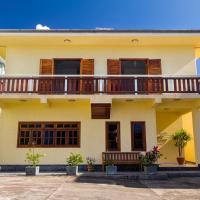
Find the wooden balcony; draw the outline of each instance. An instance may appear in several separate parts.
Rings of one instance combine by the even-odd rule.
[[[0,94],[14,93],[21,94],[44,94],[53,95],[58,94],[62,95],[71,94],[88,94],[86,95],[95,94],[127,94],[134,95],[141,94],[139,95],[157,94],[180,93],[193,93],[200,94],[200,77],[195,76],[191,77],[180,76],[178,77],[168,77],[146,76],[75,76],[66,76],[68,77],[60,76],[54,76],[14,77],[2,76],[0,79]]]

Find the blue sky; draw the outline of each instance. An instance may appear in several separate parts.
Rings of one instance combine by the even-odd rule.
[[[118,29],[200,29],[200,0],[5,0],[0,0],[1,9],[0,12],[0,28],[3,29],[15,28],[34,29],[36,24],[42,24],[54,29],[73,29],[94,29],[97,27],[104,27]]]

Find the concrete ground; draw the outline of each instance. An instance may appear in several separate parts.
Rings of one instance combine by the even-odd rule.
[[[7,174],[0,177],[0,200],[112,200],[169,200],[180,200],[184,199],[191,200],[200,200],[200,178],[175,178],[167,180],[142,180],[138,181],[134,180],[112,180],[107,178],[95,177],[87,177],[81,176],[76,178],[63,175],[42,175],[35,177],[27,177],[22,174],[15,175]]]

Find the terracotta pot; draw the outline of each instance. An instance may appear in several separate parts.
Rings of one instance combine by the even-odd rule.
[[[183,165],[185,162],[185,158],[183,157],[177,157],[177,161],[179,165]]]
[[[94,171],[94,166],[93,165],[89,165],[87,166],[88,172],[90,172]]]

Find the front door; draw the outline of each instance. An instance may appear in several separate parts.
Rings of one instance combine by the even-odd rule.
[[[106,122],[106,151],[120,151],[120,123],[118,122]]]

